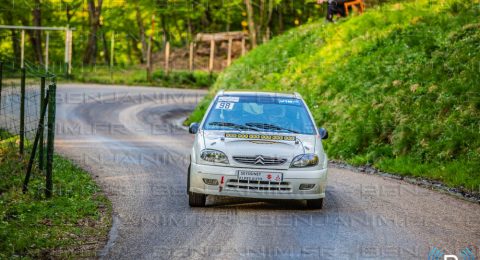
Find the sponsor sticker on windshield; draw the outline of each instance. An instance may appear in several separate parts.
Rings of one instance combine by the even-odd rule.
[[[222,96],[218,98],[218,101],[233,102],[239,102],[239,97],[226,96]]]
[[[231,102],[225,102],[221,101],[223,102],[217,102],[215,109],[228,110],[232,110],[234,107],[235,103]]]
[[[295,141],[297,137],[293,136],[273,135],[252,134],[230,133],[225,133],[225,137],[228,138],[250,139],[270,140],[279,141],[279,140],[288,141]]]
[[[278,103],[281,104],[297,105],[301,104],[300,103],[300,100],[296,99],[278,99]]]

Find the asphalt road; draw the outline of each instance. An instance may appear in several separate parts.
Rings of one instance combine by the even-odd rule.
[[[324,210],[307,210],[303,202],[287,201],[258,201],[245,199],[209,197],[206,208],[189,208],[186,193],[186,175],[189,153],[193,139],[179,124],[206,92],[191,90],[72,84],[61,84],[58,90],[57,133],[56,149],[91,172],[113,203],[114,214],[113,225],[107,245],[99,254],[104,259],[178,259],[183,258],[234,259],[289,259],[294,258],[325,259],[426,259],[433,246],[442,249],[444,253],[460,255],[460,251],[469,245],[477,254],[480,243],[480,205],[396,180],[331,168]]]

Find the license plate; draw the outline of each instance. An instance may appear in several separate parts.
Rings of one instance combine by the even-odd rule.
[[[238,178],[239,180],[258,181],[262,181],[281,182],[283,179],[283,175],[282,173],[272,172],[249,171],[239,170],[238,173]]]

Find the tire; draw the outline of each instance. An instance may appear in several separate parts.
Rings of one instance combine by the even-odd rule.
[[[190,175],[191,163],[188,168],[187,175],[187,194],[189,194],[190,186]]]
[[[319,199],[307,200],[307,207],[310,209],[322,209],[323,207],[323,198],[321,198]]]
[[[206,203],[206,195],[197,193],[189,192],[189,203],[190,207],[205,207]]]

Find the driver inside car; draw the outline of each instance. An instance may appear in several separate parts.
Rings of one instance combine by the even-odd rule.
[[[267,104],[266,104],[262,107],[264,107],[264,113],[265,121],[263,122],[267,122],[274,125],[281,126],[285,120],[285,107],[279,107],[272,104],[273,105]]]

